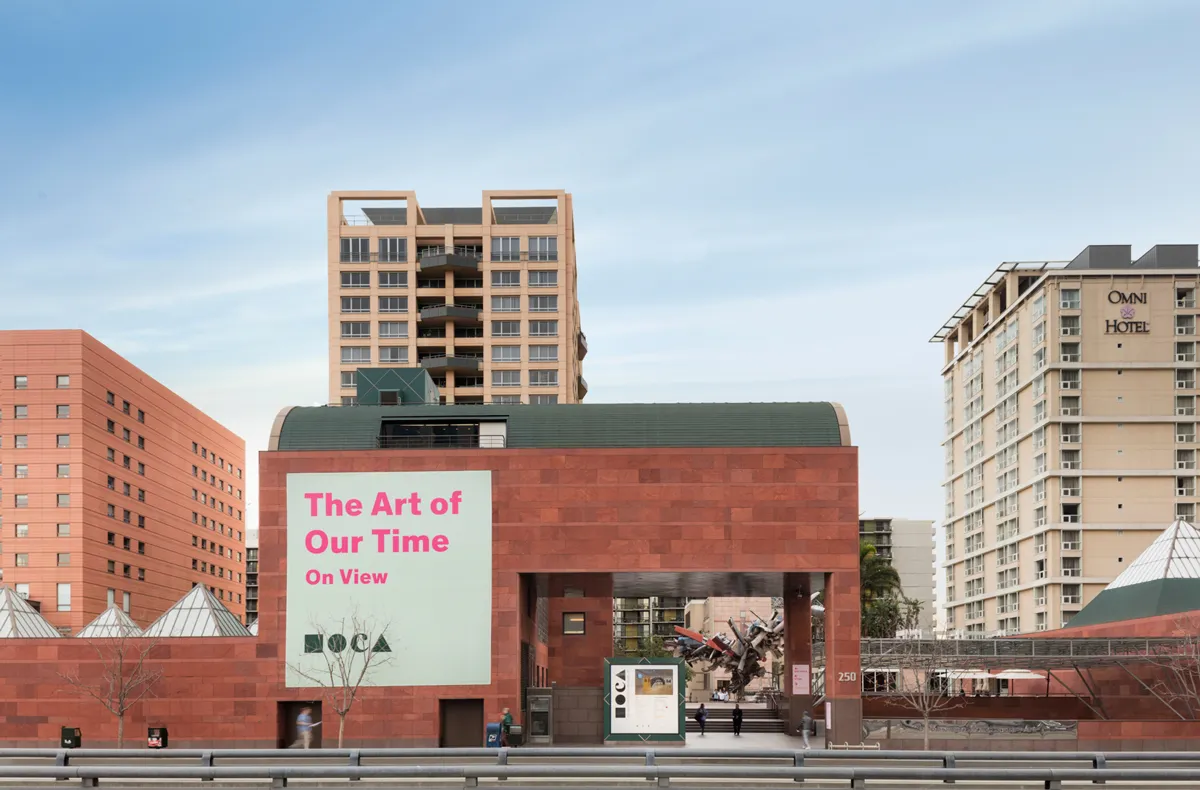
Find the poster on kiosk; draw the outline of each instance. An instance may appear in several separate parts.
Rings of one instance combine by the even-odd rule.
[[[686,699],[684,686],[685,672],[683,659],[671,658],[607,658],[605,662],[604,741],[683,741],[686,737]]]

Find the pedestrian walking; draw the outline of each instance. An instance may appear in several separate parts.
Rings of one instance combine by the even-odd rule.
[[[708,713],[706,706],[702,702],[695,714],[695,720],[699,723],[700,729],[700,733],[703,737],[705,733],[705,729]]]
[[[312,744],[313,734],[312,730],[315,725],[312,720],[311,708],[305,707],[301,711],[296,720],[297,734],[297,739],[292,748],[297,748],[310,749]]]
[[[809,711],[805,710],[802,717],[801,730],[804,748],[809,750],[811,747],[809,738],[813,725],[813,719]]]
[[[735,707],[732,713],[733,726],[734,736],[740,736],[741,732],[744,713],[739,704],[735,704]]]
[[[505,707],[502,712],[503,715],[501,725],[501,746],[507,748],[509,745],[510,732],[513,724],[513,717],[509,708]]]

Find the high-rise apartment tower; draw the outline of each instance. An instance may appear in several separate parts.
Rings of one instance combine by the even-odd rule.
[[[581,365],[588,346],[580,325],[571,194],[558,190],[483,192],[481,207],[451,208],[421,207],[412,191],[334,192],[328,198],[330,402],[355,403],[358,368],[422,367],[432,375],[444,403],[575,403],[588,392]]]
[[[946,628],[970,635],[1039,631],[1062,627],[1126,567],[1176,518],[1194,520],[1197,506],[1197,296],[1198,280],[1197,245],[1157,245],[1134,261],[1129,245],[1090,246],[1069,262],[1006,263],[1000,266],[932,338],[944,344],[945,552]]]
[[[244,616],[244,444],[241,439],[83,331],[0,331],[0,524],[2,530],[0,578],[37,607],[43,616],[63,633],[74,633],[114,603],[144,628],[195,586],[205,585],[237,616]]]

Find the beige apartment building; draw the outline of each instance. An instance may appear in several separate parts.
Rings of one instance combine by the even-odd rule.
[[[935,611],[935,575],[936,555],[934,543],[934,528],[932,520],[914,520],[890,518],[860,518],[860,541],[868,542],[875,546],[878,556],[887,560],[898,573],[904,596],[921,604],[921,611],[917,626],[922,632],[930,632],[934,629]]]
[[[1154,540],[1173,519],[1195,519],[1197,460],[1197,245],[1157,245],[1134,261],[1129,245],[1090,246],[1069,262],[1006,263],[998,267],[933,338],[944,345],[945,453],[945,626],[953,632],[976,635],[1038,631],[1063,627]]]
[[[588,392],[581,365],[588,348],[580,326],[572,197],[561,189],[536,191],[484,191],[480,207],[452,208],[421,207],[413,191],[333,192],[328,199],[330,403],[355,403],[358,368],[421,367],[431,373],[444,403],[576,403]],[[345,211],[349,203],[362,211]]]

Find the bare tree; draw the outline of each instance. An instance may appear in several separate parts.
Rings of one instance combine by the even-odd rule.
[[[962,703],[962,699],[953,695],[948,667],[953,651],[953,641],[936,639],[928,640],[915,639],[897,641],[886,659],[898,668],[895,695],[917,716],[923,720],[923,749],[929,749],[930,719],[940,712],[956,707]]]
[[[357,701],[361,686],[368,680],[372,671],[392,661],[392,651],[387,639],[388,624],[376,628],[356,615],[328,625],[313,623],[313,632],[305,638],[305,654],[318,654],[321,658],[314,662],[318,666],[308,667],[289,663],[288,667],[298,676],[322,689],[324,699],[339,718],[337,748],[343,747],[345,721]]]
[[[109,636],[84,639],[96,652],[100,669],[99,674],[78,669],[68,673],[58,672],[60,678],[79,696],[96,700],[117,718],[117,747],[123,749],[125,714],[134,706],[153,693],[154,687],[164,674],[162,669],[149,663],[151,654],[157,645],[157,640],[145,638],[134,632],[114,626]]]
[[[1176,639],[1151,644],[1148,658],[1150,665],[1154,667],[1153,675],[1148,682],[1126,669],[1145,688],[1181,719],[1194,720],[1200,718],[1200,616],[1192,614],[1179,618],[1176,622]]]

